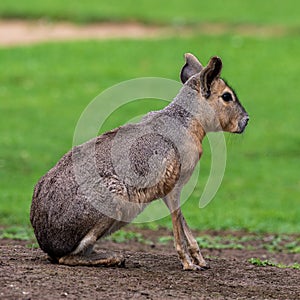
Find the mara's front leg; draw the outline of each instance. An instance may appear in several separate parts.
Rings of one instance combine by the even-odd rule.
[[[178,254],[183,266],[183,270],[203,270],[209,268],[208,264],[205,261],[201,253],[197,242],[193,236],[182,214],[180,206],[180,191],[173,191],[167,195],[164,200],[170,211],[172,219],[174,238],[174,243]]]

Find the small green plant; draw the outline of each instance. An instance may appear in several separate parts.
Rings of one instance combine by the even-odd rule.
[[[201,237],[197,237],[196,240],[201,248],[214,249],[244,249],[245,247],[240,243],[238,241],[235,237],[230,236],[224,237],[214,237],[207,235]]]
[[[299,240],[295,240],[295,241],[288,243],[287,242],[284,246],[287,251],[291,253],[300,253],[300,247]]]
[[[281,236],[275,236],[273,237],[272,237],[271,241],[264,244],[263,247],[264,248],[270,252],[280,251],[282,248],[281,244],[283,239],[282,238]]]
[[[250,258],[248,261],[252,264],[256,266],[262,267],[269,266],[279,266],[274,263],[268,260],[262,260],[258,258]]]
[[[0,239],[4,239],[23,240],[27,240],[25,241],[31,240],[35,240],[34,235],[32,230],[26,227],[12,226],[13,227],[4,228],[0,230]]]
[[[162,236],[158,238],[157,242],[160,244],[167,244],[171,241],[173,241],[173,237],[171,236]]]
[[[300,270],[300,264],[298,263],[294,263],[291,267],[294,269]]]
[[[267,240],[263,239],[262,247],[270,252],[281,252],[296,253],[300,253],[300,242],[299,238],[297,239],[294,238],[290,236],[284,235],[279,235],[277,236],[270,236]]]
[[[283,268],[298,269],[298,270],[300,269],[300,265],[299,263],[295,263],[291,265],[287,265],[279,263],[276,263],[269,260],[262,260],[258,258],[251,258],[247,261],[254,265],[260,267],[273,266],[271,267]]]
[[[30,249],[35,249],[39,248],[39,244],[36,242],[32,243],[26,244],[26,247]]]
[[[130,241],[136,241],[140,243],[148,244],[152,244],[152,242],[143,237],[144,236],[140,233],[132,232],[134,231],[119,230],[108,237],[105,239],[118,243],[122,243]]]

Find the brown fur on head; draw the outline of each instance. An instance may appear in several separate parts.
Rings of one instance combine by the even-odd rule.
[[[235,93],[224,80],[220,78],[222,67],[222,62],[220,58],[215,56],[211,58],[207,66],[203,67],[202,65],[194,55],[187,53],[185,56],[186,63],[182,69],[180,76],[182,82],[198,92],[199,96],[199,101],[205,101],[213,110],[223,131],[235,133],[242,133],[247,125],[249,118],[247,113],[239,101]]]

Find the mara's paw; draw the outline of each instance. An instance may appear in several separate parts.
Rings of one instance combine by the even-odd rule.
[[[183,264],[183,269],[189,271],[203,271],[209,269],[210,269],[210,268],[209,264],[204,261],[202,261],[201,264],[195,263],[187,263]]]

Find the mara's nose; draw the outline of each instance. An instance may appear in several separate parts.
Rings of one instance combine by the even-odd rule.
[[[242,133],[245,129],[249,121],[249,115],[246,115],[239,121],[238,125],[240,130],[239,133]]]
[[[248,123],[250,118],[249,119],[249,115],[245,115],[247,116],[243,117],[243,121],[245,125],[246,127]]]

